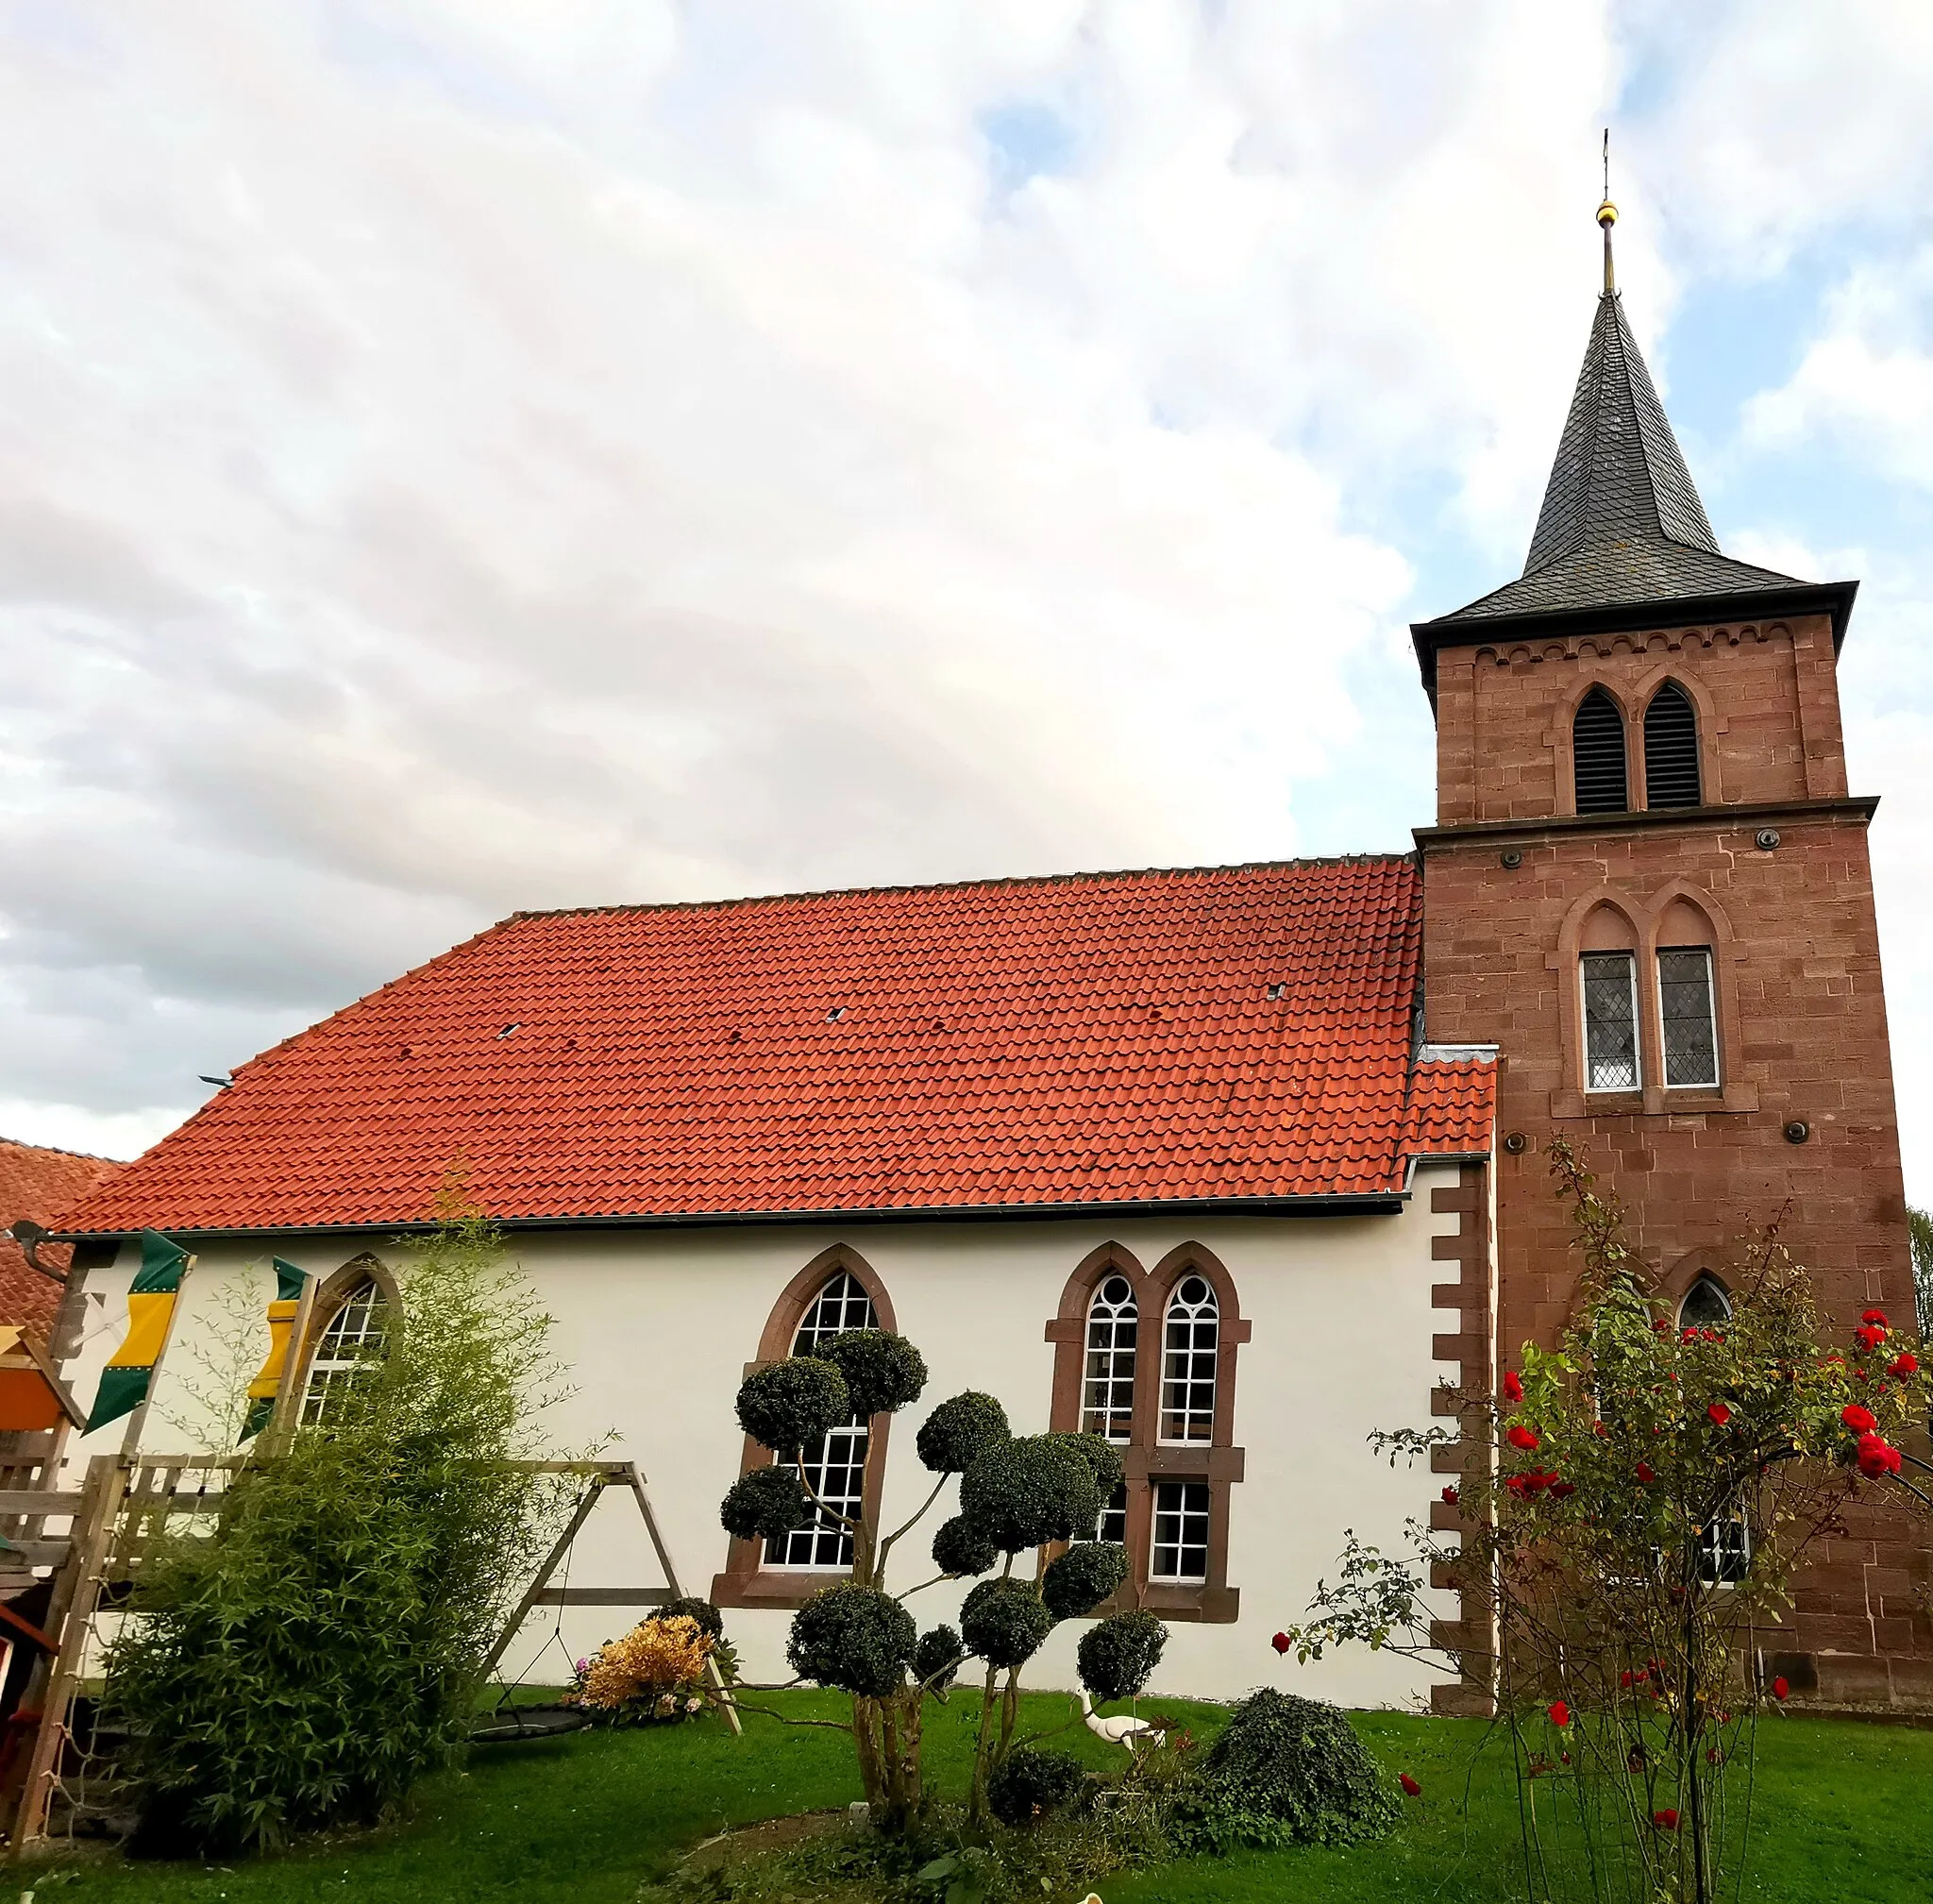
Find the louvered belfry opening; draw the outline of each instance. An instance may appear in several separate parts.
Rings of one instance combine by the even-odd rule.
[[[1628,811],[1627,770],[1623,720],[1618,706],[1602,687],[1593,687],[1581,701],[1573,721],[1572,747],[1575,785],[1575,810],[1579,815]]]
[[[1644,716],[1644,743],[1646,800],[1649,808],[1692,807],[1701,804],[1701,795],[1696,715],[1689,695],[1676,682],[1666,682],[1652,699]]]

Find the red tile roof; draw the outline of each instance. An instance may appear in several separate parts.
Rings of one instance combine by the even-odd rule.
[[[76,1231],[275,1229],[422,1222],[450,1176],[497,1219],[693,1216],[1387,1194],[1404,1188],[1405,1149],[1448,1144],[1475,1104],[1469,1084],[1430,1084],[1422,1121],[1409,1101],[1422,890],[1409,858],[1357,858],[800,895],[737,901],[517,915],[244,1066],[227,1090],[67,1218]]]
[[[61,1291],[57,1284],[34,1271],[6,1229],[17,1219],[27,1218],[47,1226],[92,1189],[126,1167],[116,1161],[0,1138],[0,1323],[27,1323],[43,1340],[52,1324]],[[42,1259],[65,1269],[71,1253],[65,1246],[46,1245],[40,1253]]]

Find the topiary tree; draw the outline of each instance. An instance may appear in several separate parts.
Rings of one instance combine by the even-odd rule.
[[[1079,1795],[1088,1777],[1081,1761],[1069,1753],[1022,1744],[1011,1752],[990,1778],[988,1795],[991,1813],[1002,1824],[1018,1829],[1067,1806]]]
[[[1870,1491],[1927,1503],[1925,1461],[1899,1444],[1925,1422],[1929,1387],[1923,1344],[1874,1309],[1836,1343],[1823,1336],[1807,1277],[1767,1238],[1731,1276],[1731,1310],[1721,1325],[1686,1325],[1623,1239],[1619,1206],[1599,1195],[1576,1153],[1561,1139],[1551,1145],[1553,1171],[1572,1209],[1585,1272],[1573,1321],[1553,1352],[1526,1346],[1498,1391],[1459,1394],[1462,1427],[1377,1435],[1393,1458],[1456,1443],[1462,1469],[1442,1495],[1461,1525],[1442,1537],[1413,1525],[1414,1559],[1393,1559],[1350,1538],[1336,1586],[1319,1585],[1306,1619],[1285,1635],[1304,1660],[1345,1639],[1436,1661],[1423,1583],[1432,1576],[1464,1592],[1463,1628],[1501,1637],[1501,1650],[1447,1655],[1467,1680],[1490,1687],[1515,1739],[1529,1891],[1534,1898],[1711,1899],[1740,1882],[1751,1807],[1724,1802],[1732,1768],[1751,1762],[1757,1714],[1788,1696],[1784,1679],[1759,1677],[1760,1647],[1790,1604],[1791,1578],[1812,1542],[1841,1527],[1844,1507]]]
[[[923,1803],[920,1748],[924,1701],[944,1695],[968,1655],[985,1662],[971,1807],[982,1823],[989,1814],[989,1778],[1015,1748],[1019,1674],[1058,1621],[1085,1615],[1118,1590],[1128,1572],[1122,1548],[1092,1540],[1104,1503],[1122,1477],[1121,1457],[1101,1437],[1063,1434],[1014,1437],[1000,1404],[986,1393],[965,1391],[934,1407],[915,1439],[918,1459],[937,1478],[923,1506],[907,1523],[879,1540],[865,1517],[840,1514],[813,1492],[803,1449],[853,1416],[896,1412],[919,1397],[927,1377],[918,1351],[897,1335],[852,1331],[747,1376],[736,1398],[739,1424],[776,1457],[774,1465],[747,1474],[728,1491],[720,1510],[726,1529],[743,1538],[775,1539],[819,1517],[840,1527],[853,1542],[852,1578],[819,1592],[795,1617],[786,1657],[798,1677],[851,1694],[851,1731],[873,1819],[885,1830],[900,1829]],[[963,1604],[960,1631],[941,1626],[921,1636],[884,1579],[892,1549],[924,1516],[952,1475],[960,1476],[960,1510],[937,1528],[932,1548],[938,1579],[982,1576]],[[1072,1542],[1033,1580],[1015,1578],[1015,1561],[1023,1552]]]

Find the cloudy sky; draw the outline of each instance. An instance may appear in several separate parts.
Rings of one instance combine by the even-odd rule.
[[[1928,815],[1933,806],[1933,12],[1921,0],[1554,6],[1541,0],[0,0],[0,1133],[128,1155],[207,1096],[198,1082],[516,907],[1403,847],[1432,812],[1432,735],[1405,631],[1517,573],[1592,312],[1599,126],[1613,125],[1620,283],[1727,550],[1807,578],[1864,578],[1843,677],[1855,789],[1886,797],[1874,836],[1912,1184],[1933,1196]]]

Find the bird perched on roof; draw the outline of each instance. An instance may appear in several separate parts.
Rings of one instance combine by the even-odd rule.
[[[1102,1717],[1095,1713],[1090,1696],[1084,1689],[1080,1694],[1080,1704],[1086,1728],[1096,1736],[1110,1744],[1116,1744],[1132,1752],[1146,1744],[1164,1744],[1168,1722],[1161,1720],[1146,1720],[1127,1715]]]

